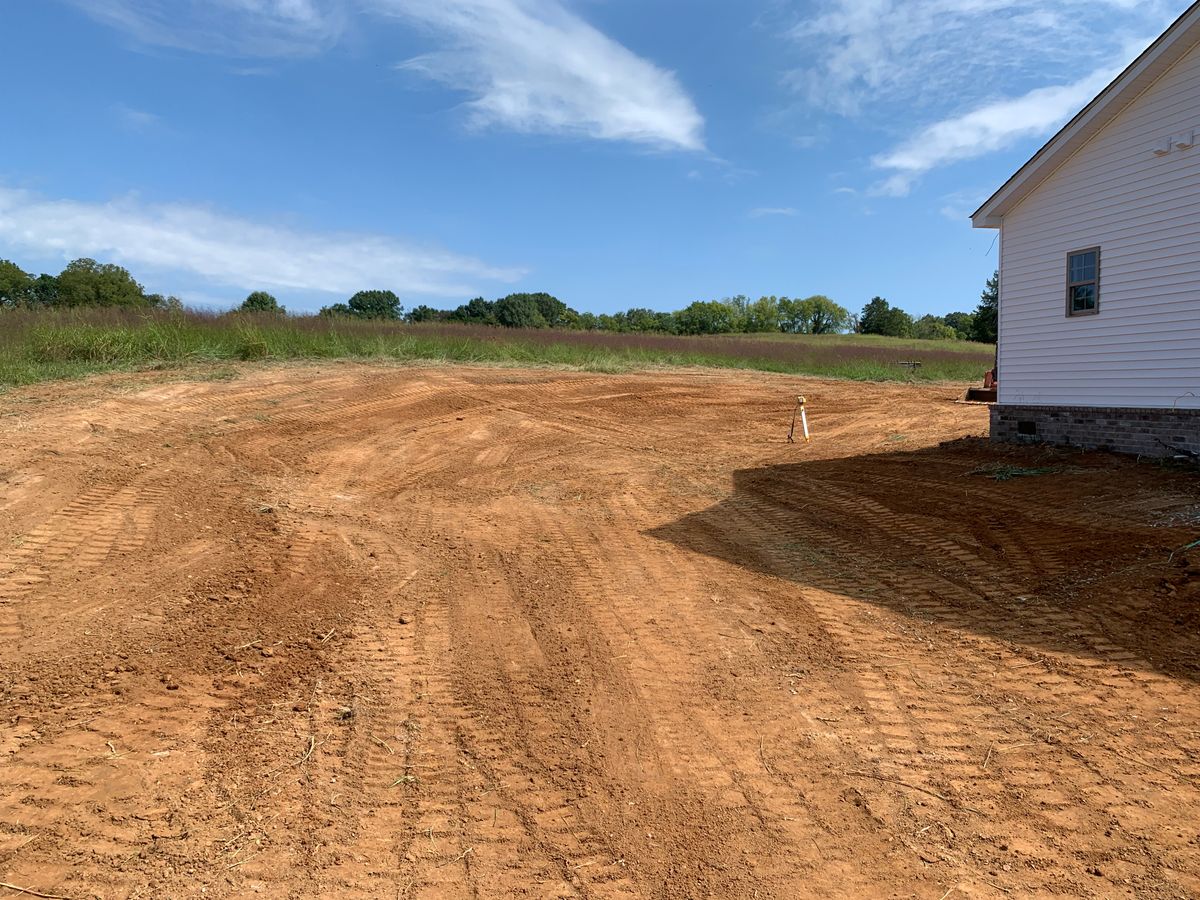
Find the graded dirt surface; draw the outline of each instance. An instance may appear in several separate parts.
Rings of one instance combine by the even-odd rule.
[[[59,897],[636,898],[1186,898],[1200,895],[1200,550],[1170,554],[1200,538],[1200,481],[1187,471],[1098,454],[989,448],[985,408],[954,403],[959,387],[854,384],[752,374],[689,372],[595,375],[550,370],[336,366],[248,367],[230,380],[181,380],[178,375],[113,376],[0,396],[0,882]],[[814,443],[784,442],[796,393],[809,397]],[[997,465],[1040,470],[1008,481],[978,473]]]

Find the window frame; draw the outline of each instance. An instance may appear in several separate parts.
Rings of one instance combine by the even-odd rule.
[[[1066,287],[1065,292],[1066,314],[1067,318],[1096,315],[1100,312],[1101,256],[1101,246],[1095,246],[1069,251],[1066,255]],[[1071,281],[1071,261],[1073,257],[1094,252],[1096,258],[1094,278],[1081,281]],[[1085,285],[1094,285],[1095,303],[1093,309],[1075,310],[1073,306],[1073,289]]]

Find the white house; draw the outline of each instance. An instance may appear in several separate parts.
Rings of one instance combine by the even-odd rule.
[[[1171,455],[1170,447],[1200,453],[1200,4],[1194,3],[1163,35],[1043,147],[972,216],[974,227],[1000,230],[999,395],[991,414],[993,440],[1037,440],[1155,455]]]

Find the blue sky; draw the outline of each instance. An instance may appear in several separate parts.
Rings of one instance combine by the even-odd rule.
[[[641,305],[663,310],[733,294],[828,295],[855,311],[876,293],[916,314],[972,308],[996,261],[993,231],[972,231],[968,214],[1189,5],[1179,0],[350,0],[4,0],[7,131],[0,163],[0,254],[36,271],[58,271],[67,259],[85,255],[126,265],[150,288],[203,305],[231,305],[253,289],[268,289],[293,310],[315,309],[362,288],[391,287],[407,305],[453,306],[473,296],[546,289],[578,309],[605,312]]]

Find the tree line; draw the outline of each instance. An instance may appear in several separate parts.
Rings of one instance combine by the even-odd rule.
[[[832,334],[848,332],[917,339],[995,342],[998,299],[998,273],[989,278],[974,312],[953,312],[943,316],[926,315],[916,318],[877,295],[856,315],[823,294],[800,299],[767,295],[756,300],[741,295],[721,300],[697,301],[674,313],[637,308],[611,314],[580,313],[548,293],[514,293],[491,302],[481,297],[450,310],[441,310],[422,304],[404,313],[398,298],[390,291],[361,292],[346,303],[324,308],[321,315],[345,315],[361,318],[391,318],[414,322],[449,322],[517,328],[557,328],[633,333],[660,333],[690,335],[755,333]]]
[[[754,300],[742,295],[719,300],[697,301],[672,313],[637,307],[611,314],[580,313],[549,293],[514,293],[492,301],[479,297],[452,309],[438,309],[422,304],[406,311],[395,292],[382,289],[358,291],[346,301],[321,308],[320,316],[355,319],[475,324],[511,328],[550,328],[628,333],[661,333],[687,335],[710,335],[746,333],[831,334],[850,332],[908,338],[996,342],[999,273],[988,280],[975,311],[916,318],[877,295],[856,314],[821,294],[795,300],[786,296],[764,296]],[[125,268],[84,258],[72,261],[57,275],[31,275],[9,260],[0,260],[0,307],[69,307],[92,306],[183,309],[178,297],[148,293]],[[247,296],[237,310],[250,313],[286,315],[286,309],[267,291],[255,291]]]
[[[37,308],[42,307],[118,307],[183,309],[182,301],[177,297],[146,292],[127,270],[117,265],[98,262],[88,257],[71,261],[58,275],[41,274],[37,276],[27,273],[12,261],[0,259],[0,308],[11,307]]]

